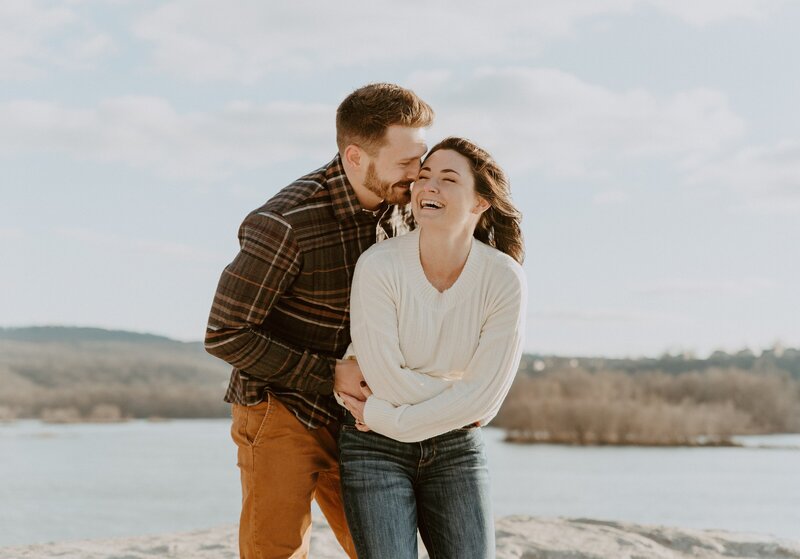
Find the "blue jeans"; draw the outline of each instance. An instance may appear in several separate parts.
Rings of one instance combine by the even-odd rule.
[[[340,473],[346,516],[359,559],[418,559],[417,528],[431,559],[483,559],[495,557],[495,539],[489,487],[489,478],[481,431],[478,427],[460,429],[417,443],[403,443],[372,432],[362,433],[355,428],[353,418],[348,413],[339,433]]]

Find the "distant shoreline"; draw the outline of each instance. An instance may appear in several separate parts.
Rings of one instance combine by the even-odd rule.
[[[523,434],[517,434],[507,431],[504,441],[511,444],[530,445],[544,444],[549,445],[577,446],[586,447],[643,447],[666,448],[684,447],[693,448],[711,448],[715,447],[724,448],[737,448],[747,446],[733,440],[680,442],[669,443],[667,442],[626,442],[588,441],[580,442],[568,439],[550,438],[539,438],[535,436]]]
[[[624,446],[734,447],[736,435],[800,432],[800,350],[777,345],[758,354],[746,349],[732,354],[717,351],[704,360],[690,354],[634,358],[575,357],[523,354],[517,376],[492,425],[511,430],[510,441],[537,444],[596,444]],[[0,330],[0,421],[19,418],[41,418],[53,424],[89,421],[99,424],[137,418],[229,418],[231,406],[222,400],[230,379],[230,365],[208,354],[200,342],[184,343],[153,335],[91,328],[33,327]]]
[[[742,434],[733,436],[732,440],[722,441],[699,441],[695,443],[650,443],[622,442],[612,443],[600,441],[591,441],[577,442],[573,440],[554,438],[543,438],[539,436],[516,432],[501,426],[490,425],[485,428],[505,432],[502,441],[509,444],[525,446],[546,445],[589,448],[593,447],[606,448],[726,448],[800,450],[800,445],[790,444],[746,444],[735,439],[745,437],[774,437],[799,435],[797,433]],[[145,423],[170,423],[178,421],[227,421],[230,417],[193,417],[177,418],[173,417],[123,418],[116,420],[99,420],[48,421],[35,417],[22,417],[18,418],[0,420],[0,428],[24,422],[29,422],[53,427],[91,425],[115,425],[140,422]]]

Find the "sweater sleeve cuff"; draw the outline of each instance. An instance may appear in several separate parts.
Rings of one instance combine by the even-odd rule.
[[[395,421],[395,407],[389,402],[373,395],[368,398],[365,405],[364,414],[364,421],[369,428],[379,433],[383,434],[392,432],[392,427]]]

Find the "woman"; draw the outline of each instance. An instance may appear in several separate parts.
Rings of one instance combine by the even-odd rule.
[[[466,139],[448,138],[434,146],[424,162],[412,193],[412,207],[418,226],[413,233],[377,244],[362,255],[357,264],[351,294],[352,347],[367,383],[365,403],[344,394],[340,395],[352,417],[344,422],[340,435],[340,466],[346,513],[359,558],[417,558],[417,527],[431,557],[464,559],[494,557],[494,531],[485,458],[480,428],[495,416],[510,386],[521,357],[526,301],[526,282],[520,265],[523,255],[519,213],[511,202],[507,178],[489,154]]]

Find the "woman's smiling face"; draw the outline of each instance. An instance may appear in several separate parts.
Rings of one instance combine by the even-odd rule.
[[[415,218],[420,225],[427,223],[434,224],[438,227],[453,228],[468,226],[474,229],[481,212],[480,208],[482,200],[475,193],[475,182],[469,160],[455,151],[446,149],[436,151],[425,160],[412,190],[412,209]]]

